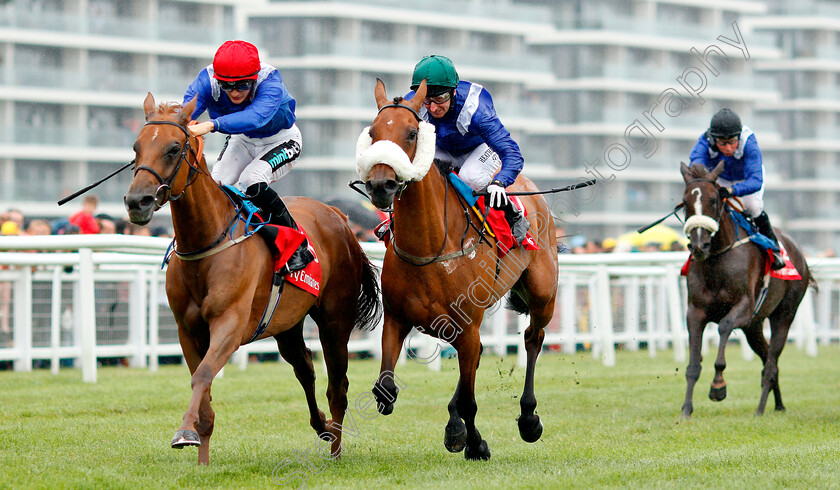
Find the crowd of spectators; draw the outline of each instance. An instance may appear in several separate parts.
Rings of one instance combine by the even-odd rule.
[[[170,229],[164,226],[140,226],[132,223],[126,219],[114,217],[105,213],[96,213],[99,201],[95,195],[89,195],[84,198],[80,209],[67,218],[60,218],[49,220],[39,218],[26,220],[23,213],[18,209],[14,208],[8,210],[0,215],[0,234],[4,236],[13,235],[55,235],[78,234],[116,234],[150,236],[168,237],[172,236]]]

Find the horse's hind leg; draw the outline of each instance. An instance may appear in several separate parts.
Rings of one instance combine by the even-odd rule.
[[[773,389],[775,405],[775,411],[785,411],[780,391],[779,380],[778,360],[786,343],[790,327],[793,321],[796,312],[796,308],[788,308],[792,311],[784,311],[780,313],[775,312],[770,318],[771,328],[771,337],[765,367],[762,373],[762,398],[756,414],[763,414],[767,397],[766,392],[769,388]],[[783,302],[782,304],[791,304]]]
[[[459,452],[464,450],[466,446],[467,436],[467,432],[466,427],[458,412],[458,402],[461,384],[459,380],[454,393],[447,407],[450,417],[445,429],[444,445],[449,452]]]
[[[761,415],[763,414],[767,399],[771,388],[776,390],[776,387],[768,383],[768,376],[773,370],[772,366],[774,363],[769,363],[769,357],[768,344],[764,336],[763,329],[763,320],[751,323],[749,330],[745,328],[744,332],[749,345],[761,360],[763,365],[762,374],[762,383],[761,381],[762,390],[758,407],[755,415]]]
[[[544,327],[550,320],[553,314],[554,296],[552,295],[550,301],[537,306],[530,305],[531,321],[529,326],[524,333],[524,341],[527,357],[526,374],[523,394],[520,400],[521,413],[517,421],[521,438],[525,441],[531,443],[536,442],[541,437],[543,430],[543,425],[535,411],[537,404],[534,388],[534,380],[536,363],[543,344],[545,334]]]
[[[475,425],[475,419],[477,411],[477,406],[475,398],[475,375],[479,364],[482,347],[478,335],[478,325],[471,325],[468,329],[460,334],[454,345],[458,353],[460,375],[456,405],[459,416],[463,419],[467,432],[465,452],[465,458],[471,460],[490,460],[490,451],[485,439],[484,441]]]
[[[280,353],[283,357],[293,368],[296,376],[304,391],[310,415],[310,425],[325,440],[329,439],[326,423],[326,418],[323,412],[318,409],[315,394],[315,374],[312,362],[312,351],[306,347],[303,336],[303,319],[292,328],[274,336]]]

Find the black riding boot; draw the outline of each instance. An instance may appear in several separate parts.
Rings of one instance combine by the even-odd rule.
[[[764,235],[774,242],[779,247],[779,242],[770,223],[768,215],[763,211],[761,214],[753,219],[760,233]],[[785,262],[780,252],[773,252],[773,259],[772,270],[778,270],[784,268]]]
[[[257,183],[248,187],[246,194],[252,202],[258,206],[264,212],[270,214],[269,223],[298,230],[296,223],[282,200],[273,189],[269,187],[267,183]],[[285,267],[289,273],[305,268],[314,258],[313,254],[308,250],[308,243],[305,239],[303,244],[297,249],[287,262]]]
[[[527,236],[530,224],[523,212],[518,209],[514,206],[513,202],[509,200],[507,205],[502,208],[504,211],[506,219],[511,229],[511,233],[519,245],[523,243]]]
[[[265,213],[270,214],[269,223],[292,228],[297,229],[296,223],[289,212],[284,203],[277,193],[265,183],[257,183],[248,187],[246,194],[250,200],[260,208]]]

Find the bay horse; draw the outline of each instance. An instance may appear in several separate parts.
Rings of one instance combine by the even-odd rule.
[[[166,273],[166,293],[178,327],[179,340],[192,377],[192,394],[188,408],[172,442],[172,447],[198,446],[198,464],[209,464],[209,442],[215,424],[210,392],[213,379],[239,347],[249,342],[269,301],[274,269],[272,253],[265,241],[256,237],[243,240],[244,226],[233,227],[239,210],[211,177],[198,140],[186,130],[195,106],[195,99],[184,106],[164,103],[157,107],[151,92],[143,103],[147,121],[134,144],[136,159],[133,179],[124,200],[131,222],[146,225],[155,211],[169,201],[177,243]],[[348,225],[346,218],[335,208],[305,197],[287,198],[288,209],[307,234],[323,271],[318,297],[288,283],[285,287],[273,317],[260,338],[275,337],[281,356],[290,363],[304,391],[310,414],[310,424],[321,438],[331,442],[331,456],[339,457],[341,449],[341,426],[347,405],[348,340],[354,327],[371,329],[380,321],[381,309],[376,273]],[[303,325],[306,314],[316,322],[328,373],[327,397],[332,418],[328,420],[316,404],[312,354],[303,341]]]
[[[412,100],[388,99],[383,81],[378,80],[374,92],[379,111],[371,126],[360,137],[357,153],[358,171],[373,204],[383,210],[393,207],[391,240],[386,250],[381,276],[384,310],[381,370],[373,389],[379,413],[391,414],[398,391],[398,379],[393,371],[404,341],[413,328],[448,342],[457,350],[460,373],[459,381],[448,407],[450,417],[445,429],[444,445],[451,452],[465,451],[466,460],[485,460],[490,458],[490,449],[476,427],[475,378],[482,350],[478,331],[485,310],[508,292],[512,292],[508,305],[522,314],[530,312],[530,324],[524,333],[527,356],[527,367],[518,426],[523,441],[534,442],[540,438],[544,426],[535,412],[534,372],[545,334],[543,329],[552,318],[558,285],[558,271],[554,225],[548,205],[542,196],[523,197],[532,231],[540,250],[527,250],[518,246],[499,259],[495,240],[489,240],[470,223],[469,210],[460,200],[455,190],[432,160],[435,142],[433,125],[421,120],[418,114],[427,90],[424,80]],[[520,175],[510,191],[537,191],[535,184]]]
[[[687,388],[680,418],[689,419],[693,411],[692,394],[701,370],[701,343],[704,330],[708,322],[718,323],[720,340],[709,397],[714,401],[722,401],[727,395],[723,372],[726,366],[724,351],[731,332],[737,328],[743,331],[749,345],[762,361],[761,395],[756,414],[763,415],[769,393],[773,391],[776,411],[784,411],[779,385],[778,359],[785,345],[791,324],[809,285],[817,286],[800,249],[787,233],[775,231],[801,278],[797,280],[770,279],[768,289],[759,309],[755,312],[769,259],[765,251],[748,241],[746,232],[740,230],[727,209],[728,204],[720,198],[717,179],[725,167],[722,161],[712,172],[702,165],[680,165],[685,184],[682,204],[685,209],[685,231],[690,240],[689,249],[693,260],[687,274],[688,298],[687,319],[690,357],[686,372]],[[769,346],[763,332],[764,320],[770,319],[771,334]]]

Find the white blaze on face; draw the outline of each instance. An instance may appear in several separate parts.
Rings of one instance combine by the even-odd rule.
[[[691,193],[695,195],[696,199],[694,205],[695,215],[703,216],[702,207],[702,190],[698,187],[692,190]]]
[[[688,218],[687,219],[684,225],[684,231],[687,236],[691,234],[691,232],[698,228],[706,230],[713,236],[718,230],[718,224],[716,220],[703,214],[702,197],[702,190],[698,187],[691,190],[691,194],[696,196],[695,202],[693,203],[694,215]]]

